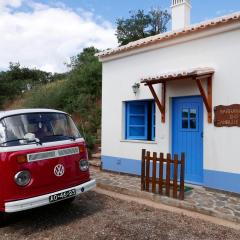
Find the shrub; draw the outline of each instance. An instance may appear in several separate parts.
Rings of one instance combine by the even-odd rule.
[[[64,111],[74,115],[76,119],[79,129],[83,136],[85,136],[90,152],[93,150],[93,145],[95,144],[97,136],[97,132],[101,125],[101,104],[102,66],[95,55],[97,51],[95,48],[88,48],[83,50],[83,52],[72,59],[69,67],[72,69],[64,80],[58,80],[42,85],[37,86],[25,94],[18,108],[24,107],[31,108],[51,108]]]

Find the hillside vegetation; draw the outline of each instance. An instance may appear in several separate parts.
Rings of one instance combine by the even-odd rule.
[[[38,79],[34,81],[30,78],[26,82],[26,77],[22,82],[20,77],[16,81],[16,77],[12,80],[13,85],[19,85],[18,90],[13,93],[10,97],[6,97],[2,100],[1,104],[7,103],[7,109],[28,108],[52,108],[65,111],[71,114],[76,122],[81,133],[87,140],[90,150],[92,149],[98,137],[98,130],[100,129],[101,119],[101,91],[102,67],[95,54],[99,51],[93,47],[84,49],[82,53],[76,56],[71,58],[71,62],[69,65],[70,71],[63,75],[59,75],[59,81],[55,75],[45,81],[41,81]],[[28,82],[32,82],[30,90],[25,87],[27,82]],[[10,74],[11,69],[7,73],[1,74]],[[0,81],[0,85],[3,84],[4,81]],[[22,70],[18,64],[18,68],[22,71]],[[15,99],[15,102],[10,100]]]

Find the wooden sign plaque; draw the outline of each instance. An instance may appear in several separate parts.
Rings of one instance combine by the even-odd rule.
[[[232,104],[234,105],[225,106],[221,105],[214,108],[215,117],[214,120],[214,125],[217,127],[233,127],[235,126],[240,127],[240,104]]]

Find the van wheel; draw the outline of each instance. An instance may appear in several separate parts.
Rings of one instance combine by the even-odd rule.
[[[2,227],[6,226],[7,222],[6,213],[2,212],[0,212],[0,227]]]
[[[71,197],[71,198],[66,199],[58,202],[58,204],[63,206],[66,205],[70,205],[75,199],[75,197]]]
[[[75,197],[70,197],[72,198],[65,199],[63,202],[63,203],[70,204],[75,200]]]

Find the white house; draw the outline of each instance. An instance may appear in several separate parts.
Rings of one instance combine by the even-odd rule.
[[[120,172],[140,175],[141,167],[141,149],[146,149],[150,151],[178,154],[186,152],[186,165],[185,174],[187,182],[216,189],[240,193],[240,104],[240,62],[240,12],[194,25],[190,25],[190,14],[191,8],[189,0],[172,0],[172,31],[132,42],[124,46],[101,52],[98,56],[103,65],[102,112],[102,157],[103,169]]]

